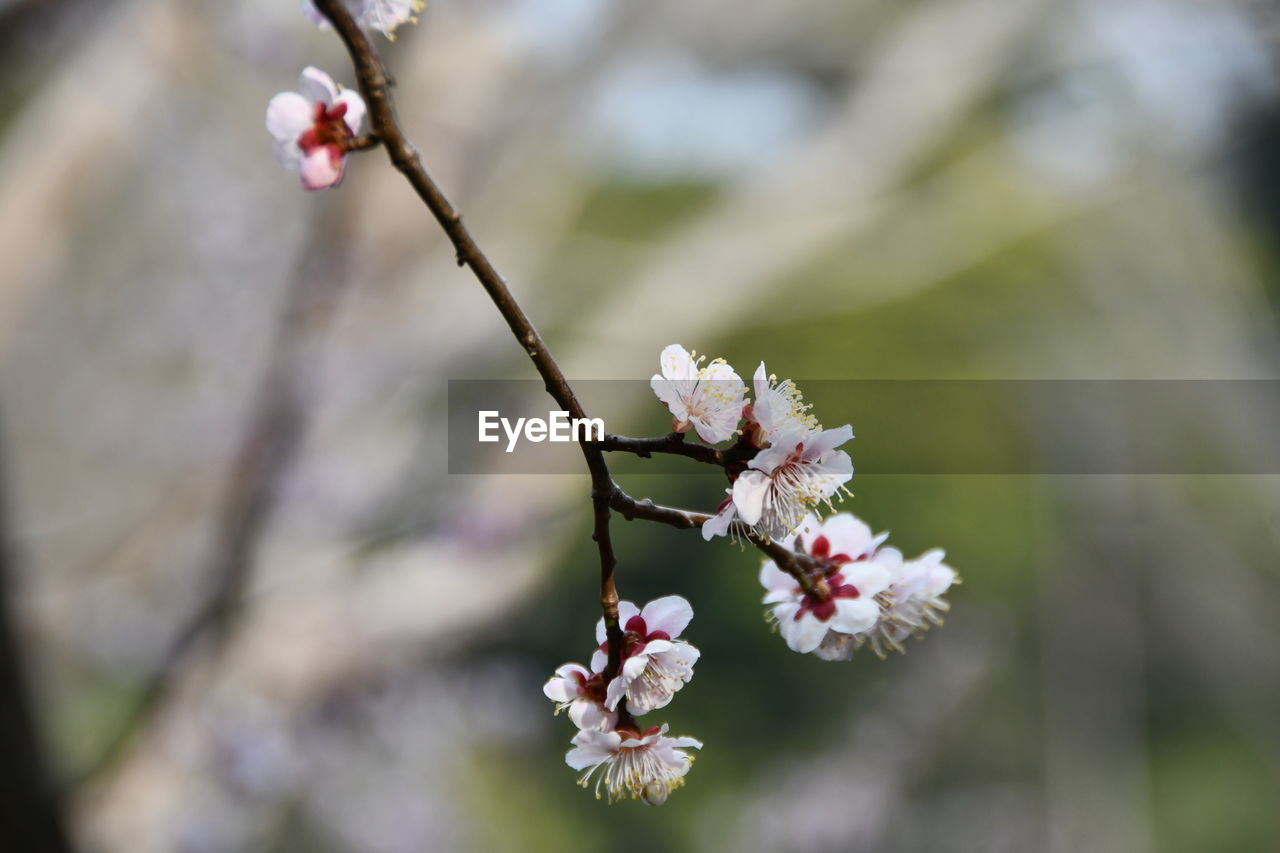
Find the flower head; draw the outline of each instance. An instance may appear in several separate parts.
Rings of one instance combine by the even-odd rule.
[[[544,686],[543,693],[556,704],[556,713],[567,709],[569,717],[579,729],[611,730],[617,722],[617,713],[604,707],[605,685],[603,676],[598,672],[591,672],[579,664],[569,663],[559,667]]]
[[[712,444],[726,440],[736,433],[741,417],[747,388],[733,369],[721,359],[714,360],[704,366],[680,345],[674,344],[665,348],[660,357],[661,374],[655,374],[651,379],[651,388],[672,413],[674,430],[681,433],[693,428],[703,441]]]
[[[831,633],[853,635],[872,628],[881,614],[876,598],[892,581],[893,549],[876,552],[884,536],[874,537],[866,525],[851,514],[842,513],[820,523],[814,515],[807,516],[801,524],[797,541],[786,540],[785,545],[795,544],[818,564],[820,570],[807,591],[795,578],[779,569],[773,561],[764,561],[759,579],[767,591],[763,601],[770,606],[770,615],[790,648],[804,654],[817,650]]]
[[[266,127],[275,139],[274,149],[279,162],[287,168],[299,170],[305,189],[320,189],[335,186],[342,180],[348,146],[358,133],[367,109],[360,95],[352,90],[340,90],[325,72],[309,66],[301,74],[298,92],[282,92],[271,98],[266,115]]]
[[[574,747],[566,755],[566,763],[575,770],[586,770],[578,781],[584,788],[589,785],[591,777],[599,771],[595,784],[596,797],[601,798],[600,786],[604,785],[610,802],[629,796],[651,805],[661,805],[670,793],[681,786],[694,758],[683,749],[701,748],[702,742],[690,737],[667,737],[668,725],[649,728],[645,733],[626,729],[610,731],[581,730],[572,740]]]
[[[780,540],[791,534],[802,520],[822,503],[830,505],[831,499],[852,476],[853,466],[848,454],[836,448],[852,438],[852,428],[846,425],[835,429],[792,431],[776,435],[771,445],[758,453],[734,482],[729,499],[722,503],[717,515],[701,526],[704,540],[727,533],[736,520],[751,528],[759,535]]]
[[[654,600],[641,609],[629,601],[619,602],[619,620],[624,633],[623,657],[619,670],[608,684],[604,706],[612,712],[625,697],[629,712],[638,716],[666,706],[680,688],[692,678],[694,664],[700,656],[699,650],[678,637],[691,621],[693,612],[687,600],[680,596],[674,595]],[[607,665],[607,633],[602,619],[597,622],[596,636],[600,646],[593,656],[592,669],[603,672]]]
[[[352,16],[360,26],[379,31],[390,40],[394,40],[396,28],[406,23],[414,23],[418,20],[416,16],[425,6],[424,0],[344,0],[344,4]],[[315,24],[324,30],[331,26],[326,17],[317,9],[313,0],[303,0],[303,12]]]

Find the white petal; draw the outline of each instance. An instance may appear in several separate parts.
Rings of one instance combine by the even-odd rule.
[[[592,672],[597,673],[603,672],[607,664],[608,657],[605,651],[598,649],[593,654],[591,661],[591,668]]]
[[[869,551],[873,543],[873,537],[869,526],[852,514],[846,512],[831,516],[821,526],[820,534],[827,537],[830,544],[830,555],[844,554],[855,560]],[[812,544],[810,540],[806,545]]]
[[[660,356],[660,365],[663,377],[672,380],[696,380],[698,376],[697,366],[689,352],[676,343],[664,348]]]
[[[701,525],[702,535],[705,541],[710,541],[713,537],[727,535],[736,513],[735,506],[731,503],[724,509]]]
[[[880,613],[879,606],[873,599],[860,597],[856,599],[844,598],[835,599],[836,612],[826,624],[832,630],[850,634],[857,634],[868,630],[875,625]]]
[[[295,92],[281,92],[272,97],[268,105],[266,116],[266,128],[279,141],[294,141],[312,124],[314,116],[314,106],[301,95]]]
[[[768,377],[765,364],[762,360],[753,376],[753,383],[756,403],[766,394],[769,388]]]
[[[796,588],[795,579],[779,568],[770,560],[765,560],[762,565],[759,578],[761,585],[772,592],[781,592],[790,595]]]
[[[762,513],[764,500],[770,484],[769,478],[758,471],[748,470],[740,475],[733,485],[733,503],[739,515],[746,524],[753,525],[759,521]]]
[[[806,443],[805,453],[806,457],[817,458],[842,445],[853,438],[853,432],[851,426],[847,424],[841,427],[825,430],[811,437]]]
[[[839,571],[846,583],[851,585],[858,589],[861,598],[870,599],[884,590],[894,581],[895,573],[891,568],[873,561],[863,561],[842,566]]]
[[[665,404],[675,420],[682,422],[688,420],[689,414],[685,396],[677,385],[664,377],[656,375],[651,378],[650,384],[652,389],[661,402]]]
[[[331,104],[337,96],[337,89],[331,77],[323,71],[313,66],[308,66],[301,72],[299,84],[299,92],[306,98],[312,102],[321,102],[327,105]]]
[[[606,710],[596,702],[583,698],[572,703],[568,709],[568,713],[571,720],[579,729],[609,731],[616,725],[617,714]]]
[[[793,617],[779,622],[779,629],[790,648],[794,651],[801,653],[811,652],[819,646],[828,629],[827,623],[821,622],[809,612],[797,619]]]
[[[645,621],[647,629],[650,633],[661,631],[665,632],[673,639],[681,635],[693,617],[693,609],[686,599],[678,595],[671,595],[654,600],[645,605],[640,614]]]
[[[768,448],[759,452],[749,463],[749,468],[767,474],[771,473],[786,461],[796,449],[797,444],[802,443],[803,436],[792,434],[781,436]]]
[[[344,103],[348,106],[343,118],[353,135],[359,135],[366,113],[366,105],[359,93],[352,89],[344,89],[336,97],[334,103]]]

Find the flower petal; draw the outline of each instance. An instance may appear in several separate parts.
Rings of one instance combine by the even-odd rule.
[[[268,105],[266,116],[266,128],[280,142],[293,142],[311,125],[314,117],[313,104],[297,92],[281,92],[272,97]]]
[[[680,636],[693,618],[693,609],[686,599],[678,595],[670,595],[652,601],[645,605],[640,614],[645,621],[647,629],[651,634],[658,631],[666,632],[671,639]]]
[[[299,92],[312,103],[321,102],[327,105],[331,104],[337,96],[337,89],[331,77],[323,71],[313,66],[307,66],[300,75]]]
[[[710,541],[713,537],[727,535],[736,513],[735,506],[731,503],[716,515],[704,522],[701,527],[702,535],[705,541]]]
[[[770,485],[770,480],[765,474],[754,470],[747,470],[740,475],[733,485],[733,503],[739,515],[746,524],[753,525],[759,521],[763,510],[764,501]]]
[[[848,634],[857,634],[868,630],[873,627],[879,617],[880,607],[873,599],[868,597],[859,599],[835,598],[836,612],[826,624],[829,629]]]
[[[793,616],[789,619],[779,620],[779,627],[784,639],[792,650],[801,653],[807,653],[812,651],[820,645],[828,629],[828,624],[821,621],[807,613],[798,619]]]
[[[346,158],[335,145],[323,145],[312,150],[303,157],[300,163],[300,172],[304,188],[311,190],[323,189],[335,186],[342,180]]]

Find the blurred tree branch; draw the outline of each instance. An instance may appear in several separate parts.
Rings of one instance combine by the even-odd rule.
[[[14,617],[11,589],[14,559],[6,509],[6,485],[3,446],[0,442],[0,697],[0,756],[0,844],[4,849],[29,853],[55,853],[72,850],[63,825],[60,801],[45,761]]]
[[[199,579],[207,588],[199,605],[173,639],[157,667],[140,690],[135,708],[100,753],[81,773],[76,784],[81,786],[104,775],[125,759],[136,742],[163,711],[193,653],[203,645],[215,654],[233,633],[257,547],[279,504],[280,494],[304,438],[308,422],[309,378],[321,341],[348,283],[345,243],[347,207],[335,201],[322,207],[322,213],[300,255],[299,265],[286,290],[271,342],[271,348],[234,459]]]

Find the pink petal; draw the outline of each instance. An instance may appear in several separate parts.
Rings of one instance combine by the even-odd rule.
[[[304,156],[300,165],[300,171],[304,187],[310,190],[325,189],[336,185],[342,180],[346,158],[334,145],[326,145],[316,148]]]

